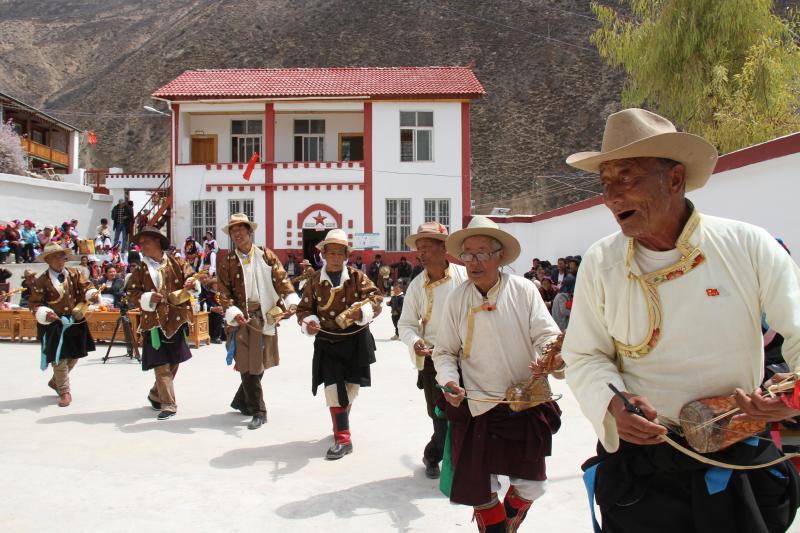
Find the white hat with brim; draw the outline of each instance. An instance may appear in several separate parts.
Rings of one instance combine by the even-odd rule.
[[[64,248],[59,245],[55,243],[47,244],[37,258],[37,262],[46,262],[46,258],[52,255],[59,253],[65,253],[67,260],[73,259],[73,255],[72,250]]]
[[[222,228],[223,233],[229,234],[230,228],[238,224],[244,224],[250,227],[251,231],[255,231],[259,225],[255,222],[250,221],[246,214],[240,213],[236,213],[231,215],[229,222]]]
[[[512,263],[520,256],[521,248],[519,241],[512,235],[500,229],[496,223],[487,217],[483,216],[474,216],[467,227],[451,234],[446,241],[446,248],[448,253],[452,256],[458,258],[462,252],[462,246],[465,239],[475,236],[487,236],[498,240],[501,244],[504,251],[503,258],[500,266],[504,266]]]
[[[600,163],[613,160],[649,157],[670,159],[683,164],[686,169],[686,190],[690,191],[702,187],[712,174],[718,158],[717,149],[705,139],[694,134],[679,132],[670,121],[654,113],[643,109],[631,108],[610,115],[606,122],[601,151],[581,152],[570,155],[565,162],[571,166],[588,172],[599,173]]]
[[[417,250],[416,243],[419,239],[429,239],[438,240],[442,242],[446,241],[448,237],[448,232],[445,226],[437,222],[425,222],[418,227],[417,232],[408,236],[404,241],[410,250],[415,251]]]
[[[324,240],[321,241],[316,245],[317,249],[323,252],[326,245],[331,244],[336,244],[345,246],[348,254],[352,252],[352,248],[349,244],[346,233],[341,229],[331,229],[327,234]]]

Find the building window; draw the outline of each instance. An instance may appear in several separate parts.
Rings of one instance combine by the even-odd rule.
[[[196,240],[201,241],[206,232],[209,231],[216,235],[216,204],[215,200],[194,200],[191,202],[192,212],[192,234]]]
[[[231,123],[231,163],[247,163],[255,152],[263,154],[262,147],[262,120],[232,120]]]
[[[400,111],[400,143],[401,161],[432,161],[433,112],[412,112]]]
[[[324,146],[325,120],[294,120],[294,161],[324,161]]]
[[[439,223],[446,227],[449,234],[450,228],[450,199],[425,199],[424,203],[425,209],[424,218],[424,222],[429,222],[434,221]]]
[[[386,251],[408,251],[405,241],[411,232],[411,199],[386,199]]]

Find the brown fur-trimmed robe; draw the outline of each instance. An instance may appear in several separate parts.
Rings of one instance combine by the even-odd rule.
[[[143,294],[149,292],[161,292],[166,297],[156,305],[156,311],[150,312],[141,309],[140,332],[146,332],[155,327],[160,327],[167,338],[172,338],[183,324],[192,324],[193,311],[188,301],[178,306],[168,304],[166,296],[173,291],[182,289],[187,279],[195,274],[190,265],[178,257],[173,256],[164,252],[167,258],[167,265],[162,273],[163,281],[165,285],[163,289],[155,287],[145,262],[140,263],[132,272],[127,286],[128,298],[130,308],[141,308],[140,300]]]

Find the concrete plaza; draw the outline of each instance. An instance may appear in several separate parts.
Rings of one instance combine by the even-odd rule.
[[[72,374],[73,404],[59,409],[56,395],[45,385],[52,371],[40,372],[37,344],[0,342],[0,350],[6,369],[0,378],[0,475],[4,484],[0,506],[0,532],[241,531],[300,532],[323,531],[475,531],[469,507],[453,505],[437,490],[438,483],[425,478],[420,459],[431,428],[406,348],[401,342],[389,340],[393,332],[388,309],[372,325],[378,348],[371,389],[363,389],[353,408],[351,423],[355,453],[332,463],[322,458],[330,442],[330,419],[322,397],[310,395],[312,341],[291,321],[280,328],[281,365],[265,373],[264,381],[269,423],[255,432],[245,428],[249,419],[233,412],[228,406],[239,381],[238,374],[225,365],[224,347],[218,344],[193,350],[194,358],[181,367],[176,379],[179,410],[177,417],[159,423],[145,398],[154,376],[126,358],[100,363],[108,345],[98,343],[98,350],[80,362]],[[563,427],[555,437],[553,456],[548,460],[549,492],[533,506],[522,531],[590,532],[589,514],[579,466],[593,451],[595,436],[562,381],[553,388],[562,394]],[[124,348],[114,347],[111,355],[124,353]]]

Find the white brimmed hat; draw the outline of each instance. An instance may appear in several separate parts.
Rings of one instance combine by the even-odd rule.
[[[686,191],[701,188],[711,175],[718,159],[717,149],[702,137],[693,134],[678,132],[675,126],[668,120],[647,110],[631,108],[610,115],[607,120],[600,151],[581,152],[570,155],[566,161],[569,165],[589,172],[598,173],[600,164],[611,160],[644,157],[651,157],[671,159],[684,165],[686,169]]]
[[[240,213],[236,213],[231,215],[229,222],[222,228],[223,233],[228,234],[231,227],[238,224],[245,224],[250,227],[251,231],[255,231],[259,225],[255,222],[250,221],[246,214]]]
[[[51,255],[58,253],[64,253],[67,259],[69,260],[73,258],[72,250],[62,247],[56,243],[48,243],[44,248],[37,258],[37,261],[41,262],[45,262],[46,258]]]
[[[405,241],[406,245],[413,251],[416,251],[416,241],[424,238],[438,240],[444,242],[447,240],[448,236],[447,228],[443,225],[434,221],[426,222],[418,226],[417,232],[408,236]]]
[[[469,224],[466,228],[456,231],[447,238],[446,243],[447,252],[452,256],[458,258],[462,251],[463,240],[473,236],[487,236],[498,240],[502,245],[504,252],[504,256],[500,266],[504,266],[509,264],[516,260],[520,255],[521,249],[519,241],[512,235],[500,229],[496,223],[487,217],[478,215],[473,217]]]
[[[344,230],[336,228],[329,231],[324,239],[316,245],[317,249],[324,252],[324,247],[328,244],[337,244],[345,246],[348,254],[352,252],[352,249],[349,245],[347,235]]]

